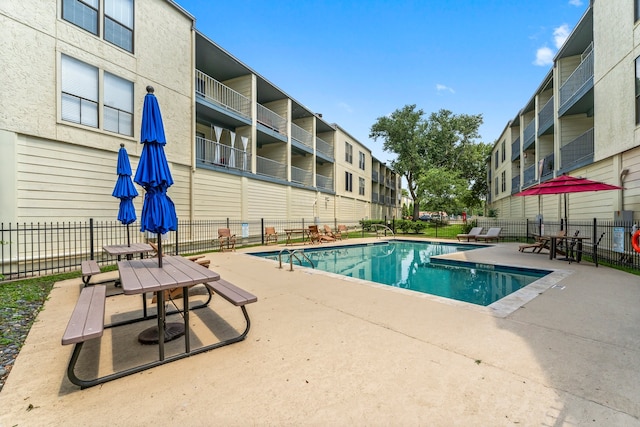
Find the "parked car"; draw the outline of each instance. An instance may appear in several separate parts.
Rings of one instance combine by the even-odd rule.
[[[424,221],[431,221],[432,218],[430,214],[422,214],[421,216],[420,214],[419,220]]]

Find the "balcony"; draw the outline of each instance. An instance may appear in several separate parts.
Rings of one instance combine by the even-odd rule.
[[[291,168],[291,181],[300,184],[311,187],[313,183],[312,182],[313,175],[311,171],[310,171],[293,166]]]
[[[380,182],[379,181],[379,172],[377,171],[372,171],[372,181],[376,183]]]
[[[196,70],[196,94],[202,96],[205,100],[209,101],[227,111],[235,114],[245,119],[251,120],[251,103],[249,98],[237,92],[198,70]]]
[[[552,96],[542,108],[539,113],[538,118],[538,136],[542,135],[551,129],[553,129],[554,121],[554,99]]]
[[[543,164],[541,176],[539,178],[541,182],[543,182],[553,178],[554,172],[554,164],[555,166],[554,158],[554,154],[552,153],[543,158]]]
[[[560,88],[559,93],[560,98],[559,115],[563,115],[567,113],[573,114],[587,111],[593,108],[593,93],[592,95],[593,83],[594,65],[592,45],[591,44],[583,54],[582,62],[579,65]],[[587,97],[583,103],[585,105],[577,105],[578,109],[572,108],[582,100],[590,92],[591,96]]]
[[[371,199],[372,203],[378,203],[379,197],[378,193],[374,192],[372,192],[372,197]]]
[[[528,167],[524,170],[523,179],[523,188],[525,188],[531,185],[536,183],[536,164],[533,164]]]
[[[313,152],[313,135],[309,132],[297,125],[292,123],[291,126],[291,136],[294,141],[300,144],[305,148],[311,153]]]
[[[196,162],[205,165],[213,165],[233,169],[245,171],[249,171],[250,166],[248,157],[246,152],[217,142],[200,137],[196,137]]]
[[[520,190],[520,176],[519,174],[516,176],[512,177],[511,192],[511,194],[514,194],[519,192]]]
[[[532,120],[525,128],[523,134],[523,151],[529,148],[535,141],[535,120]]]
[[[262,175],[267,176],[281,180],[286,181],[287,179],[287,165],[283,163],[270,159],[264,157],[256,156],[257,163],[256,166],[256,173]]]
[[[512,154],[511,159],[512,162],[520,158],[520,138],[518,137],[512,144],[511,150]]]
[[[318,174],[316,174],[316,187],[332,191],[334,190],[333,179],[330,177],[325,176]]]
[[[328,143],[320,138],[316,137],[316,146],[317,152],[321,154],[328,160],[332,162],[334,161],[333,149],[332,145]]]
[[[283,117],[274,112],[267,108],[257,103],[257,122],[261,125],[278,134],[287,135],[287,120]]]
[[[593,163],[594,147],[594,129],[591,128],[577,138],[560,148],[561,154],[561,166],[563,171],[569,171],[578,167]]]

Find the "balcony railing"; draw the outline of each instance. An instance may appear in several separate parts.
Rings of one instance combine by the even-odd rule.
[[[519,174],[513,177],[512,176],[511,194],[514,194],[519,192],[520,190],[520,176]]]
[[[532,120],[526,127],[524,130],[523,135],[523,150],[525,150],[530,147],[535,140],[535,120]]]
[[[593,51],[591,45],[588,49],[588,53],[583,54],[583,58],[581,63],[574,71],[560,88],[559,92],[560,98],[560,109],[563,109],[566,103],[570,101],[575,94],[579,92],[584,85],[593,80],[594,68]]]
[[[251,114],[251,104],[250,99],[200,71],[196,69],[196,93],[203,96],[208,100],[213,102],[250,120]]]
[[[308,186],[312,186],[312,179],[313,175],[311,171],[310,171],[293,166],[291,168],[291,181]]]
[[[316,137],[316,147],[317,151],[332,159],[334,158],[333,151],[333,147],[328,143],[320,138]]]
[[[333,178],[318,174],[316,174],[316,187],[321,188],[333,191],[334,189]]]
[[[258,156],[256,156],[257,163],[256,166],[256,173],[262,175],[273,177],[282,180],[287,180],[287,165],[283,163],[270,159]]]
[[[555,164],[554,159],[554,152],[544,157],[542,172],[539,178],[541,182],[545,181],[553,177],[554,173],[554,168]]]
[[[227,167],[229,168],[248,171],[250,167],[248,155],[245,151],[235,148],[210,140],[200,137],[196,137],[196,160],[201,163]]]
[[[379,172],[377,171],[372,171],[372,181],[377,183],[378,181],[379,183]]]
[[[523,187],[526,187],[535,183],[536,181],[536,164],[533,164],[528,167],[524,170],[523,179]]]
[[[513,161],[519,158],[520,156],[520,138],[518,137],[512,144],[512,148],[511,146],[512,152],[511,161]]]
[[[554,99],[552,96],[551,99],[544,105],[540,111],[538,116],[539,126],[539,136],[543,132],[550,128],[553,124],[554,118]]]
[[[257,121],[263,125],[283,135],[287,135],[286,128],[287,123],[286,119],[269,109],[257,103]]]
[[[297,125],[292,123],[291,126],[291,134],[292,138],[312,150],[313,148],[313,138],[312,134],[304,129]]]
[[[574,166],[581,165],[593,161],[594,147],[594,129],[592,128],[587,131],[572,141],[561,148],[561,165],[563,170],[569,170]]]

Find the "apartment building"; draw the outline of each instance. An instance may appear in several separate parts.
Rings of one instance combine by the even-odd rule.
[[[296,219],[351,222],[364,218],[399,216],[400,178],[372,156],[370,150],[335,123],[331,123],[276,86],[196,29],[196,18],[171,0],[60,0],[55,2],[27,1],[0,3],[0,43],[4,68],[0,75],[3,92],[0,118],[0,223],[59,221],[112,220],[117,217],[118,201],[110,195],[116,180],[115,167],[119,146],[124,143],[135,171],[142,148],[139,139],[143,99],[148,85],[153,86],[161,107],[167,139],[165,150],[175,182],[168,192],[176,206],[179,219]],[[142,205],[142,196],[134,201],[139,212]]]
[[[624,190],[570,194],[568,217],[576,220],[633,218],[640,220],[640,78],[640,40],[635,36],[640,30],[639,2],[630,0],[593,0],[556,56],[552,67],[531,97],[507,124],[495,143],[488,163],[489,193],[489,207],[496,210],[500,218],[533,218],[540,213],[545,219],[558,220],[564,216],[564,207],[560,196],[520,197],[513,195],[531,186],[564,174],[583,177],[625,187]]]

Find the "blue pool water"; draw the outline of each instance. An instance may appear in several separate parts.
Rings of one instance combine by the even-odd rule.
[[[478,249],[473,245],[432,242],[392,241],[371,244],[330,247],[305,248],[304,253],[313,263],[316,269],[365,280],[480,305],[487,306],[550,273],[550,271],[519,268],[432,258],[434,256],[469,250]],[[279,251],[254,253],[252,255],[277,260]],[[305,258],[299,255],[294,261],[295,265],[311,266]],[[286,250],[282,254],[282,262],[289,264],[289,254]]]

